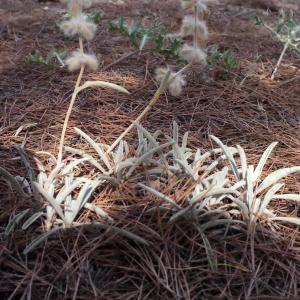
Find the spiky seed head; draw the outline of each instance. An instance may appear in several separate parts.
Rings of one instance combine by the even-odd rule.
[[[207,40],[208,36],[208,29],[206,24],[204,21],[197,19],[195,21],[195,17],[191,15],[188,15],[183,18],[180,34],[183,37],[193,36],[196,29],[197,35],[197,40],[199,41],[203,41]]]
[[[192,46],[185,44],[182,48],[180,52],[180,54],[184,59],[190,63],[195,64],[207,65],[207,54],[200,48]]]
[[[87,20],[86,16],[81,13],[76,16],[75,16],[68,20],[63,22],[61,25],[61,28],[65,35],[68,36],[72,37],[76,35],[78,35],[83,38],[87,40],[92,40],[95,34],[97,28],[95,24]]]
[[[71,56],[67,58],[65,62],[68,67],[69,71],[74,71],[79,69],[83,66],[85,66],[92,71],[96,71],[98,67],[98,61],[95,55],[82,53],[81,50],[77,50],[73,52],[72,52]]]

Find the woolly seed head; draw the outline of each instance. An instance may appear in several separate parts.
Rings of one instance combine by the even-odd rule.
[[[65,62],[68,67],[69,71],[74,71],[79,69],[83,66],[85,66],[92,71],[96,71],[98,67],[98,63],[97,59],[95,55],[88,54],[82,53],[81,50],[77,50],[73,52],[69,58],[67,58]]]
[[[181,48],[180,54],[184,59],[190,63],[195,64],[207,65],[207,55],[201,48],[197,48],[193,46],[188,46],[190,45],[185,44],[182,49]]]
[[[196,29],[197,35],[197,39],[200,40],[207,40],[208,36],[208,29],[206,24],[204,21],[197,19],[195,20],[194,16],[190,15],[183,17],[183,19],[182,24],[180,32],[180,35],[183,37],[193,36]]]
[[[157,82],[161,83],[165,77],[167,73],[169,70],[168,68],[158,67],[160,68],[156,68],[155,73],[155,78]]]
[[[88,8],[92,5],[93,1],[94,0],[61,0],[62,3],[68,5],[69,9],[70,8],[74,5],[75,7],[75,5],[80,7],[81,8]]]
[[[186,81],[182,75],[180,74],[176,75],[176,73],[171,73],[169,82],[168,87],[168,89],[171,95],[176,97],[180,95],[182,92],[183,87],[186,85]]]
[[[203,13],[207,11],[207,8],[206,1],[202,0],[181,0],[181,5],[183,9],[188,10],[194,10],[196,5],[198,12]]]
[[[77,15],[66,21],[65,21],[61,24],[61,28],[65,35],[68,36],[72,37],[76,35],[77,34],[81,37],[87,40],[92,40],[95,34],[96,30],[96,26],[93,22],[87,21],[86,16],[81,13]]]
[[[181,74],[176,75],[176,73],[175,72],[171,72],[170,77],[167,84],[167,87],[169,91],[172,96],[179,96],[181,93],[183,88],[186,84],[186,80],[184,78]],[[158,82],[162,82],[166,75],[169,70],[169,68],[157,68],[155,71],[155,78]]]

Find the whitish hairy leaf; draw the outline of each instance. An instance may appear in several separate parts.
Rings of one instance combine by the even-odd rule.
[[[254,182],[260,178],[262,171],[267,161],[273,150],[278,143],[277,142],[273,142],[273,143],[269,145],[269,146],[265,151],[262,156],[254,172],[253,177],[253,182]]]
[[[181,147],[183,151],[185,151],[187,147],[189,132],[185,132],[185,133],[182,139],[182,145]]]
[[[277,183],[279,184],[275,184],[270,190],[269,189],[265,196],[262,202],[259,210],[259,214],[263,214],[265,209],[273,198],[274,198],[275,193],[283,187],[285,185],[282,183]]]
[[[176,162],[182,167],[185,172],[189,175],[196,181],[198,178],[198,174],[194,172],[193,171],[186,161],[187,160],[181,159],[183,160],[179,159],[175,159]]]
[[[149,140],[152,145],[153,148],[153,146],[158,148],[159,144],[156,140],[154,136],[152,136],[150,132],[149,132],[137,122],[134,122],[134,124],[137,128],[137,129],[140,134],[140,136],[144,136],[143,135]]]
[[[61,163],[57,165],[50,173],[47,179],[44,184],[44,187],[47,189],[53,182],[60,171],[64,166],[64,163]]]
[[[217,188],[212,187],[200,193],[202,194],[198,195],[192,199],[191,199],[190,203],[193,204],[199,201],[203,198],[205,197],[209,197],[222,194],[229,194],[236,193],[236,191],[234,189],[230,188],[221,188],[217,187]]]
[[[59,230],[57,229],[59,228],[55,228],[53,229],[48,231],[44,233],[35,239],[24,249],[23,254],[26,255],[30,252],[41,243],[46,239],[52,234]]]
[[[13,218],[11,219],[6,227],[5,231],[5,235],[8,235],[12,233],[15,228],[15,227],[24,217],[29,211],[29,209],[27,209],[23,211],[18,214]]]
[[[190,206],[185,208],[184,208],[179,211],[176,213],[171,217],[169,222],[174,222],[183,217],[191,211],[191,207]]]
[[[63,212],[60,206],[54,198],[46,191],[44,189],[41,185],[35,182],[32,184],[34,184],[39,193],[41,193],[44,198],[52,205],[56,212],[64,222],[65,224],[66,222],[65,217]]]
[[[57,195],[55,200],[57,204],[59,204],[63,203],[68,195],[70,194],[84,182],[85,182],[84,178],[79,178],[77,179],[69,185],[65,185],[63,189],[61,189]]]
[[[139,49],[140,51],[143,50],[143,49],[147,43],[149,39],[149,38],[148,34],[144,34],[140,43]]]
[[[246,175],[247,193],[246,191],[246,201],[249,209],[252,214],[253,210],[253,175],[254,167],[251,165],[249,165],[247,170]]]
[[[237,180],[240,180],[240,178],[237,165],[233,156],[230,150],[229,150],[230,148],[224,145],[217,137],[210,135],[210,138],[218,144],[224,152],[229,162],[233,172]]]
[[[96,87],[112,89],[123,93],[129,94],[129,92],[124,88],[118,85],[111,83],[103,81],[86,81],[84,84],[77,88],[77,93],[78,93],[87,88],[98,88]]]
[[[82,156],[82,157],[87,159],[87,163],[88,163],[94,166],[98,169],[103,173],[107,173],[103,167],[90,155],[86,153],[82,150],[71,148],[73,147],[64,146],[64,149],[69,152],[76,155]]]
[[[78,159],[75,160],[71,162],[63,169],[61,173],[63,176],[69,174],[67,173],[73,172],[73,169],[78,165],[89,160],[89,158],[85,157],[84,158]]]
[[[244,179],[246,177],[247,167],[247,159],[246,154],[244,150],[241,146],[237,145],[237,149],[240,157],[242,173],[242,178]]]
[[[138,183],[138,186],[142,187],[142,188],[151,193],[157,197],[169,203],[170,204],[171,204],[178,208],[181,208],[174,200],[167,196],[159,192],[152,188],[141,183]]]
[[[300,227],[300,218],[292,217],[275,217],[270,219],[274,221],[279,221],[291,223],[297,225],[299,225]]]
[[[159,152],[165,148],[166,148],[172,145],[175,142],[169,142],[154,148],[149,151],[143,155],[138,159],[137,160],[131,168],[130,168],[125,177],[128,178],[131,176],[134,171],[139,165],[145,161],[151,156],[156,153]]]
[[[176,121],[173,121],[173,139],[177,145],[179,142],[179,130],[178,125]]]
[[[98,144],[89,136],[78,128],[75,128],[76,133],[77,133],[81,136],[93,147],[105,164],[109,171],[112,171],[112,168],[104,152]]]
[[[236,220],[228,219],[219,219],[217,220],[213,220],[206,223],[200,226],[201,231],[204,231],[211,228],[222,225],[222,226],[225,225],[232,223],[242,223]]]
[[[23,230],[25,230],[38,219],[42,216],[45,215],[43,212],[38,212],[34,214],[28,219],[24,223],[22,227]]]
[[[233,202],[237,205],[245,219],[247,222],[249,219],[249,210],[246,204],[240,200],[239,199],[231,198],[232,202]]]
[[[84,207],[87,209],[88,209],[94,212],[98,215],[104,218],[106,218],[110,221],[112,222],[114,221],[102,208],[98,207],[93,204],[89,203],[85,203]]]
[[[214,251],[211,246],[209,241],[203,233],[201,233],[201,236],[204,244],[207,257],[208,261],[212,271],[216,272],[218,268],[217,256],[215,255]]]
[[[289,200],[293,201],[300,202],[300,195],[298,194],[282,194],[278,195],[275,195],[274,194],[273,199],[278,199]]]
[[[103,229],[111,230],[111,231],[124,236],[137,243],[142,244],[146,246],[149,246],[150,244],[147,240],[127,230],[113,226],[105,224],[101,224],[97,223],[99,224],[93,224],[93,226]]]
[[[261,192],[270,186],[281,180],[283,178],[293,173],[300,172],[300,166],[297,166],[289,168],[284,168],[276,171],[267,176],[259,186],[257,190],[256,191],[257,194]]]
[[[19,183],[13,175],[12,175],[7,171],[1,167],[0,168],[0,175],[1,175],[9,182],[14,186],[17,192],[20,196],[25,197],[27,196],[23,189]]]

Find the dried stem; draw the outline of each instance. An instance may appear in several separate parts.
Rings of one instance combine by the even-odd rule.
[[[78,86],[79,88],[80,84],[84,71],[85,67],[83,66],[82,66],[79,73],[74,89],[71,100],[65,119],[63,127],[60,141],[59,150],[58,156],[57,163],[60,164],[62,160],[63,148],[66,131],[68,123],[74,104],[78,91]],[[82,38],[79,38],[79,46],[82,53],[83,53],[83,42]]]
[[[281,64],[283,58],[288,48],[290,43],[288,42],[286,42],[284,46],[283,50],[277,63],[271,77],[271,80],[274,80],[276,74]]]
[[[173,75],[171,79],[173,79],[177,76],[181,74],[188,69],[194,64],[191,63],[189,63],[186,65]]]
[[[194,1],[194,23],[195,21],[194,26],[194,47],[196,50],[197,46],[197,26],[198,14],[198,10],[197,3],[198,2]]]
[[[133,128],[134,127],[134,123],[138,122],[149,112],[159,99],[160,95],[163,93],[166,88],[167,84],[169,80],[170,74],[171,73],[169,70],[165,77],[160,86],[147,106],[143,111],[132,123],[115,141],[109,148],[106,152],[106,154],[110,153],[119,143]]]

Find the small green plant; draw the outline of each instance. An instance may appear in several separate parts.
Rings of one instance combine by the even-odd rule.
[[[300,56],[300,47],[299,49],[300,41],[300,25],[298,21],[295,17],[292,11],[287,17],[283,12],[279,17],[276,24],[272,26],[265,23],[263,19],[259,16],[255,16],[255,24],[258,26],[263,26],[276,36],[276,37],[283,45],[283,49],[271,76],[271,79],[274,80],[276,74],[280,66],[284,56],[287,50],[290,49],[296,52],[297,55]]]
[[[182,40],[178,38],[169,36],[168,35],[165,28],[158,22],[156,20],[149,28],[141,24],[137,24],[130,26],[126,24],[124,17],[120,17],[117,22],[108,22],[108,30],[111,32],[116,32],[129,39],[131,46],[138,50],[142,51],[142,50],[153,53],[157,53],[163,56],[166,60],[173,59],[180,60],[179,51],[182,44]]]
[[[227,71],[229,72],[234,70],[239,67],[239,62],[233,52],[229,49],[222,52],[219,49],[216,45],[211,48],[210,53],[208,60],[208,64],[212,66],[219,64]]]
[[[239,63],[233,52],[231,50],[227,50],[220,54],[220,56],[221,60],[224,67],[227,71],[231,71],[237,68],[239,64]]]
[[[57,62],[62,66],[64,66],[63,59],[64,59],[66,55],[66,49],[59,51],[55,49],[53,49],[45,56],[43,56],[40,52],[36,51],[27,55],[25,59],[25,63],[32,65],[44,65],[49,67],[54,66]]]

